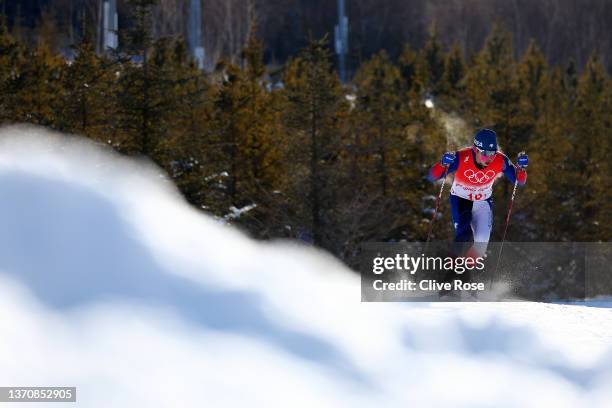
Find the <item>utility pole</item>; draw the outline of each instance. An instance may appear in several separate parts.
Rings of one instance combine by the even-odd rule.
[[[100,25],[99,30],[99,38],[98,43],[100,47],[98,51],[102,53],[106,52],[109,48],[114,49],[118,47],[118,23],[117,0],[103,0],[100,4],[100,17],[99,21]]]
[[[347,78],[346,65],[346,56],[348,52],[348,18],[345,13],[345,0],[338,0],[338,23],[335,27],[334,31],[335,37],[335,51],[338,56],[339,69],[340,73],[340,78],[342,82],[346,82]]]
[[[202,45],[202,40],[201,36],[202,32],[201,27],[201,0],[190,0],[189,27],[188,37],[190,50],[193,57],[196,61],[199,68],[202,69],[204,68],[205,51]]]

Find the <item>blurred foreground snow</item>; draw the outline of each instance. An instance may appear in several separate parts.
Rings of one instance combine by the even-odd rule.
[[[119,157],[82,140],[54,135],[33,128],[13,127],[2,130],[0,140],[0,386],[77,386],[77,405],[83,407],[295,406],[314,407],[365,406],[429,406],[536,407],[612,406],[612,308],[528,303],[482,304],[388,304],[360,303],[359,279],[329,255],[285,242],[257,243],[189,207],[151,164]]]

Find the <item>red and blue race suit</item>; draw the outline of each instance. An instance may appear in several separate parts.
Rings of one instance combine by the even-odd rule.
[[[455,242],[475,242],[488,243],[492,226],[492,191],[495,180],[502,172],[511,183],[518,180],[518,184],[522,186],[526,183],[527,174],[525,170],[516,166],[502,152],[497,152],[491,162],[487,166],[482,166],[477,163],[474,148],[468,147],[455,152],[455,160],[449,165],[448,173],[456,173],[451,189],[450,200],[453,222],[455,230]],[[430,170],[428,178],[431,182],[438,180],[445,174],[445,167],[440,163],[436,163]]]

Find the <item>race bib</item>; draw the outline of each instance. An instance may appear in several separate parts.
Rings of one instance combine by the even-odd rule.
[[[474,160],[474,156],[471,148],[466,148],[459,151],[459,164],[454,177],[454,181],[451,190],[451,194],[455,195],[468,200],[475,201],[485,200],[491,197],[493,190],[493,184],[496,177],[502,172],[504,161],[504,155],[498,154],[486,168],[481,168],[476,165]]]
[[[492,194],[492,187],[497,173],[492,170],[474,170],[469,168],[464,170],[460,177],[456,176],[451,189],[451,193],[457,196],[473,201],[487,200]]]
[[[455,195],[468,200],[475,201],[485,200],[489,198],[492,194],[492,186],[479,188],[478,187],[468,186],[462,185],[455,182],[451,189],[451,194]]]

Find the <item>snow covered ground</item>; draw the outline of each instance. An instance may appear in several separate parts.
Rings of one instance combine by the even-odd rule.
[[[77,407],[168,407],[285,406],[324,407],[356,406],[499,407],[612,407],[612,309],[609,304],[561,305],[529,303],[416,304],[360,303],[359,278],[327,254],[285,242],[257,243],[189,207],[159,171],[146,163],[119,157],[82,141],[27,128],[10,128],[0,131],[0,386],[77,386]]]

